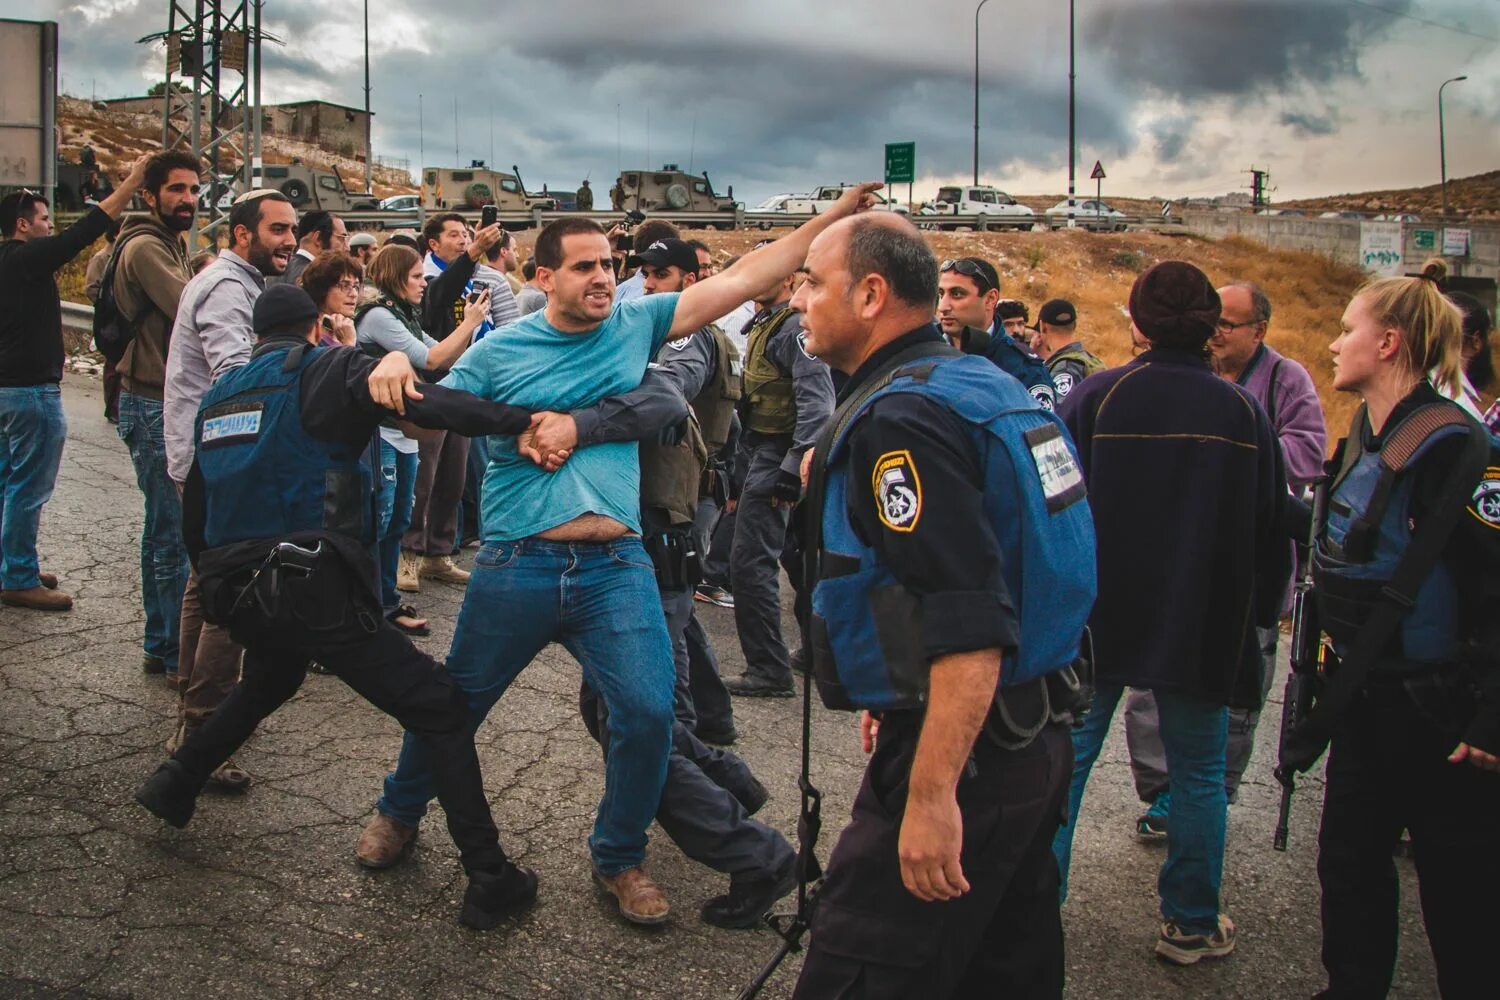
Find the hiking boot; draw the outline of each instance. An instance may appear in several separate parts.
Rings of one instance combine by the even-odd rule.
[[[531,906],[536,899],[538,879],[532,871],[507,862],[499,873],[483,872],[472,872],[458,919],[462,925],[478,930],[489,930],[507,917],[523,911]]]
[[[48,588],[41,584],[24,590],[0,590],[0,603],[10,606],[42,611],[70,611],[74,603],[70,596],[62,591]]]
[[[1170,807],[1170,791],[1162,791],[1145,811],[1136,820],[1136,835],[1142,842],[1164,842],[1167,837],[1167,826]]]
[[[694,596],[695,600],[714,605],[719,607],[733,609],[735,605],[735,600],[733,595],[722,587],[705,583],[700,583],[695,587]]]
[[[146,781],[135,794],[135,800],[154,815],[176,828],[180,829],[186,826],[194,813],[197,791],[182,765],[174,760],[167,760]]]
[[[377,870],[391,867],[399,862],[416,837],[418,830],[417,826],[409,826],[378,812],[363,830],[356,847],[356,858],[363,867]]]
[[[244,793],[252,783],[252,779],[248,772],[238,766],[231,758],[226,760],[210,774],[208,781],[218,790],[230,793]]]
[[[444,556],[438,557],[428,556],[422,558],[419,567],[419,576],[458,585],[466,584],[470,577],[469,571],[463,570],[455,564],[450,556]]]
[[[669,913],[669,904],[663,892],[644,872],[640,867],[636,866],[613,875],[606,875],[595,869],[594,876],[599,885],[617,899],[621,915],[629,922],[644,925],[657,925],[666,921]]]
[[[775,682],[756,677],[747,673],[737,678],[733,678],[725,682],[725,688],[733,695],[745,697],[788,698],[795,696],[795,689],[790,679],[783,683]]]
[[[1235,928],[1231,920],[1221,912],[1217,919],[1217,929],[1210,935],[1188,933],[1175,922],[1170,920],[1163,923],[1155,951],[1158,956],[1171,963],[1182,966],[1194,964],[1204,958],[1221,957],[1230,954],[1235,948]]]
[[[795,861],[787,865],[785,871],[769,878],[750,880],[732,879],[729,893],[709,900],[701,907],[700,914],[703,921],[717,927],[732,929],[752,928],[760,924],[763,918],[779,900],[795,889],[797,884]]]
[[[422,556],[403,550],[400,554],[397,572],[396,589],[401,592],[416,593],[420,591],[420,575],[419,570],[422,560]]]

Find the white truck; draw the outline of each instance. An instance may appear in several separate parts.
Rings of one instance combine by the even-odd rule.
[[[831,208],[847,189],[854,186],[849,184],[839,184],[822,186],[813,190],[811,194],[789,197],[780,210],[789,213],[818,214]],[[899,214],[910,214],[909,206],[893,201],[889,201],[882,195],[876,192],[873,210],[893,211]]]
[[[985,220],[989,228],[1011,228],[1029,231],[1037,221],[1032,209],[1019,203],[1004,191],[989,186],[944,186],[939,189],[935,199],[921,206],[918,213],[922,223],[933,228],[950,228],[954,225],[938,221],[943,215],[982,215],[992,217]]]

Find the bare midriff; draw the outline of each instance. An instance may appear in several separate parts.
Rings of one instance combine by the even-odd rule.
[[[570,521],[540,533],[537,537],[553,541],[608,542],[634,533],[629,527],[608,516],[592,513],[585,513]]]

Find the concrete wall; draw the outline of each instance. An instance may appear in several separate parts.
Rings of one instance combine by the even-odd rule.
[[[319,102],[293,105],[268,105],[263,108],[266,120],[265,127],[274,134],[280,134],[315,142],[349,156],[363,156],[365,140],[365,114],[361,111],[354,111],[334,105]]]
[[[1357,220],[1323,219],[1292,216],[1264,216],[1230,213],[1187,212],[1183,215],[1185,226],[1189,231],[1216,238],[1237,235],[1277,249],[1305,250],[1331,256],[1344,263],[1358,267],[1360,260],[1361,222]],[[1468,223],[1459,226],[1470,230],[1468,257],[1446,257],[1455,276],[1500,279],[1500,223]],[[1441,255],[1443,226],[1408,222],[1403,227],[1403,264],[1406,271],[1414,271],[1427,258]],[[1432,231],[1435,245],[1431,249],[1418,246],[1418,231]]]

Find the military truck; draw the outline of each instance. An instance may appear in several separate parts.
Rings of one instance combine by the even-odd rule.
[[[349,192],[337,172],[314,169],[298,162],[287,164],[266,164],[262,167],[253,168],[252,175],[255,188],[268,188],[280,191],[300,211],[319,209],[332,212],[369,211],[377,210],[379,201],[373,194],[365,192]]]
[[[429,211],[475,211],[493,203],[501,211],[557,210],[557,200],[549,195],[536,195],[527,193],[518,174],[488,169],[481,160],[466,168],[424,167],[422,181],[422,206]]]
[[[707,172],[698,177],[681,171],[676,164],[665,164],[660,171],[625,171],[621,173],[611,194],[616,210],[662,213],[674,211],[700,213],[717,212],[733,212],[737,209],[731,186],[722,198],[715,193]],[[721,228],[730,228],[734,223],[726,221]]]

